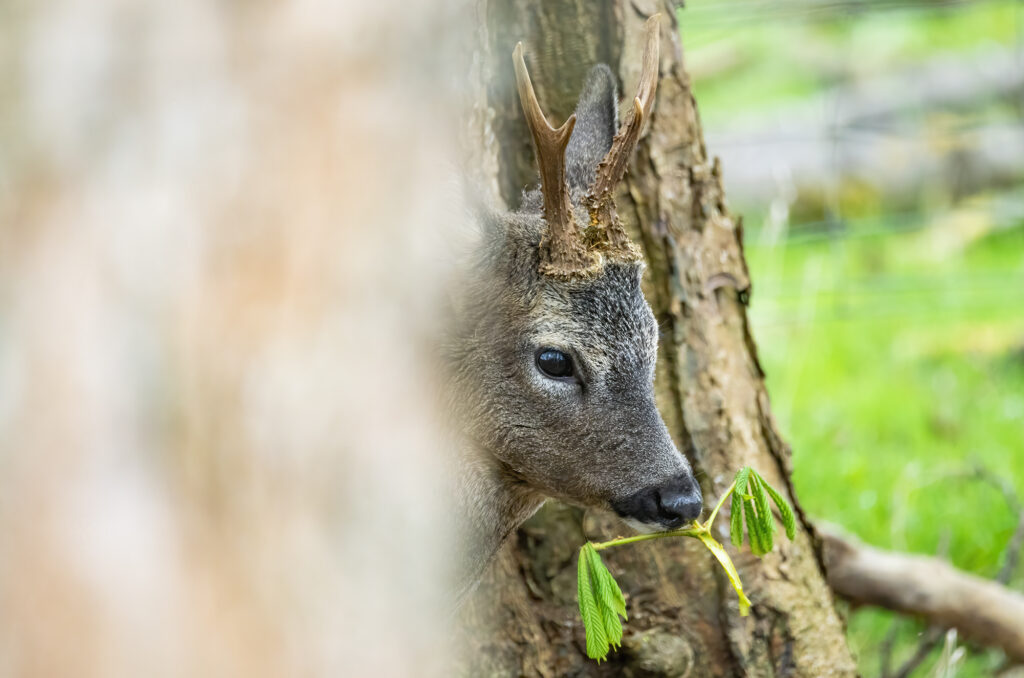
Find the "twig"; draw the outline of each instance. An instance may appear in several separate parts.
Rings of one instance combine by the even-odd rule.
[[[902,620],[901,618],[896,618],[890,626],[885,637],[879,647],[880,661],[880,678],[892,678],[891,670],[892,658],[892,652]]]
[[[1017,526],[1005,550],[1005,559],[1002,567],[996,579],[1001,583],[1008,584],[1012,576],[1016,569],[1022,549],[1024,549],[1024,511],[1019,513]]]
[[[931,627],[925,634],[918,646],[914,654],[903,664],[894,676],[894,678],[908,678],[913,671],[922,663],[943,638],[946,632],[942,629],[937,627]]]

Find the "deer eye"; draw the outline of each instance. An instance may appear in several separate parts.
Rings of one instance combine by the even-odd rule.
[[[536,364],[538,368],[542,373],[551,378],[561,379],[572,377],[574,373],[573,363],[571,357],[564,353],[558,350],[545,348],[540,350],[536,356]]]

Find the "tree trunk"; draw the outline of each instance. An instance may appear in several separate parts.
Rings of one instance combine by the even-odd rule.
[[[659,406],[677,444],[693,465],[708,502],[718,499],[742,464],[750,464],[791,496],[790,451],[776,430],[745,311],[751,287],[742,249],[742,225],[725,208],[720,166],[707,157],[696,107],[683,66],[674,4],[640,0],[581,1],[479,0],[479,41],[473,65],[476,98],[471,128],[482,167],[498,168],[481,184],[497,187],[507,205],[516,206],[523,187],[538,181],[528,134],[511,84],[513,44],[522,39],[538,97],[557,124],[570,114],[587,70],[596,62],[605,61],[618,73],[625,95],[631,97],[639,74],[642,27],[648,15],[662,12],[661,80],[653,116],[617,198],[620,215],[647,257],[646,292],[662,329],[656,386]],[[707,551],[693,539],[658,540],[606,551],[605,560],[626,594],[629,615],[622,647],[600,666],[585,656],[582,625],[576,608],[575,554],[585,539],[605,539],[627,531],[613,516],[550,503],[511,538],[462,614],[465,651],[460,672],[472,676],[576,676],[583,675],[682,676],[780,675],[817,677],[857,675],[824,575],[818,541],[795,501],[800,519],[796,541],[783,543],[762,560],[729,547],[754,605],[750,616],[740,618],[734,592]],[[727,514],[717,521],[727,533]]]

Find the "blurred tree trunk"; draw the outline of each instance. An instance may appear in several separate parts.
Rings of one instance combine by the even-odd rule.
[[[618,197],[619,212],[648,257],[646,291],[662,329],[657,386],[659,405],[680,449],[690,458],[710,502],[724,492],[738,467],[751,463],[779,488],[790,488],[790,451],[775,427],[746,314],[750,283],[742,249],[742,224],[726,211],[719,167],[706,153],[699,118],[683,65],[674,4],[637,0],[598,2],[527,0],[479,0],[477,45],[471,71],[476,95],[470,128],[481,168],[493,168],[484,181],[514,208],[524,186],[537,182],[529,137],[512,85],[511,55],[515,42],[522,39],[539,99],[558,124],[570,114],[587,70],[597,61],[608,63],[619,75],[625,95],[631,97],[639,74],[642,24],[650,14],[662,12],[661,77],[654,114]],[[600,666],[586,657],[575,598],[575,553],[584,540],[608,538],[624,531],[614,517],[570,508],[551,502],[510,540],[463,611],[465,655],[461,673],[472,676],[566,675],[691,676],[773,675],[818,677],[856,675],[841,621],[824,578],[818,540],[804,515],[795,542],[784,542],[761,562],[746,551],[733,554],[754,606],[750,617],[739,617],[735,595],[705,549],[693,540],[660,540],[608,551],[605,560],[627,595],[629,616],[623,647]],[[727,515],[718,520],[727,531]]]

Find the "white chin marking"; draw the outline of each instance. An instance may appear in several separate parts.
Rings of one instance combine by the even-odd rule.
[[[657,523],[646,523],[630,518],[621,518],[628,526],[640,533],[651,533],[664,531],[669,528]]]

